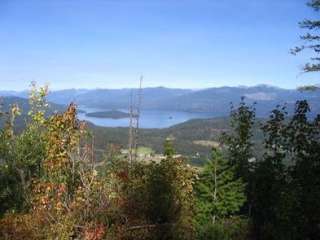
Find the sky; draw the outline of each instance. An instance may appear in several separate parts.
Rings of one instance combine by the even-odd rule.
[[[293,88],[307,84],[316,84],[320,82],[318,74],[302,74],[302,66],[310,56],[306,54],[296,56],[290,55],[290,49],[302,43],[298,37],[303,33],[297,23],[306,18],[316,18],[319,13],[313,12],[303,0],[89,0],[0,0],[0,90],[20,90],[28,88],[30,82],[35,81],[41,85],[49,82],[50,89],[81,88],[116,88],[137,87],[140,75],[144,74],[144,87],[161,86],[176,88],[191,88],[195,89],[211,87],[268,84],[286,88]]]

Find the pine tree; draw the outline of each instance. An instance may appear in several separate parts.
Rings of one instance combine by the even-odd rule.
[[[220,151],[216,149],[212,149],[212,156],[205,166],[203,171],[200,176],[200,180],[197,186],[197,188],[199,199],[198,206],[199,204],[199,215],[200,221],[215,223],[216,219],[221,219],[237,212],[245,202],[245,196],[244,192],[245,186],[241,179],[235,177],[235,168],[228,163],[226,159],[224,159]]]
[[[230,117],[231,117],[231,133],[224,133],[222,138],[228,154],[228,158],[231,165],[235,167],[235,176],[242,179],[246,185],[245,191],[246,197],[246,202],[241,209],[241,213],[246,215],[251,216],[252,202],[253,196],[254,194],[253,173],[255,165],[255,159],[253,153],[253,148],[254,146],[252,141],[253,131],[253,127],[255,123],[255,107],[254,109],[255,102],[253,105],[249,105],[245,102],[245,98],[243,96],[239,105],[236,109],[232,104]]]
[[[252,148],[253,150],[253,144],[251,139],[253,134],[252,129],[255,119],[255,110],[254,106],[248,106],[244,100],[243,96],[239,105],[236,109],[232,105],[231,112],[231,126],[232,130],[231,134],[225,134],[224,139],[227,146],[229,155],[230,163],[235,166],[236,176],[242,178],[247,184],[249,181],[249,176],[252,165],[250,161],[253,157]]]
[[[299,37],[306,43],[301,46],[293,48],[291,52],[295,55],[300,52],[306,50],[310,50],[314,54],[316,55],[310,58],[311,62],[312,63],[306,63],[303,68],[304,72],[316,72],[320,71],[320,59],[319,55],[320,51],[320,37],[319,33],[320,25],[320,19],[316,19],[310,20],[311,19],[307,19],[299,23],[300,27],[309,31],[309,32]],[[317,12],[320,10],[320,0],[312,0],[307,4]]]
[[[264,144],[266,150],[262,161],[258,162],[254,174],[255,192],[253,196],[253,207],[252,216],[254,228],[254,232],[257,239],[290,239],[292,231],[288,229],[288,221],[286,221],[288,208],[291,205],[287,203],[289,198],[286,179],[287,170],[284,163],[287,155],[286,147],[286,139],[287,125],[285,122],[285,118],[287,114],[285,107],[278,106],[270,115],[269,119],[262,127],[265,139]],[[282,207],[286,204],[285,208]]]
[[[266,151],[263,161],[259,163],[254,173],[254,178],[256,187],[254,194],[253,221],[256,237],[258,239],[319,239],[320,235],[319,227],[320,217],[320,206],[319,202],[320,194],[320,181],[319,177],[320,169],[319,158],[320,160],[319,125],[319,117],[312,121],[308,115],[310,110],[307,101],[297,101],[294,114],[289,121],[285,120],[285,112],[278,109],[274,110],[270,118],[263,127],[265,134],[265,143]]]
[[[164,143],[164,155],[169,158],[172,158],[173,157],[175,153],[175,149],[174,149],[172,140],[171,138],[167,138]]]
[[[320,231],[319,227],[320,221],[320,180],[319,176],[320,172],[320,145],[319,136],[320,132],[319,127],[319,115],[314,121],[310,121],[308,114],[310,111],[307,101],[297,101],[296,106],[295,113],[292,119],[288,125],[288,140],[292,157],[291,159],[293,166],[291,167],[290,176],[291,180],[290,182],[291,190],[294,194],[296,202],[294,220],[294,225],[296,225],[297,233],[299,233],[303,239],[320,239]]]

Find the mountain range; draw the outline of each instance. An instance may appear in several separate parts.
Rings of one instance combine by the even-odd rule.
[[[294,105],[297,100],[302,100],[306,99],[310,103],[313,112],[320,112],[320,91],[303,92],[293,89],[284,89],[267,85],[259,85],[251,87],[228,87],[210,88],[198,90],[182,89],[175,89],[160,87],[142,89],[141,93],[142,99],[142,109],[147,110],[183,111],[190,112],[208,112],[215,116],[227,116],[230,111],[230,103],[236,104],[240,102],[241,97],[245,97],[245,101],[251,104],[255,102],[258,117],[264,117],[268,115],[270,111],[278,105],[287,104],[289,112],[292,111]],[[74,102],[80,106],[91,108],[108,109],[128,109],[132,98],[136,103],[138,97],[139,89],[67,89],[65,90],[53,91],[48,95],[48,99],[51,103],[66,105],[71,102]],[[0,91],[0,96],[11,96],[27,98],[28,94],[27,91]]]

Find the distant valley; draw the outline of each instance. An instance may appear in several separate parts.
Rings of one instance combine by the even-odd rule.
[[[219,140],[221,133],[230,130],[228,114],[229,114],[229,104],[224,104],[225,110],[221,117],[215,116],[211,113],[173,111],[155,110],[143,110],[143,113],[147,114],[147,120],[142,117],[141,121],[146,127],[140,130],[140,145],[153,149],[157,153],[161,153],[163,150],[162,146],[165,139],[169,136],[175,139],[175,146],[178,152],[188,156],[193,163],[198,164],[210,154],[210,145]],[[80,118],[88,121],[88,125],[95,137],[95,143],[98,155],[109,143],[120,145],[122,148],[126,148],[128,143],[128,118],[126,118],[128,113],[124,111],[96,111],[92,112],[91,117],[86,118],[83,116],[90,115],[84,106],[84,111],[80,111],[78,115]],[[22,97],[7,96],[2,98],[3,110],[8,111],[10,105],[17,103],[23,111],[21,116],[18,117],[15,126],[18,131],[25,127],[26,119],[28,118],[29,104],[27,99]],[[275,100],[270,100],[263,96],[263,100],[258,101],[257,108],[260,106],[260,111],[268,111],[276,106]],[[308,93],[299,93],[292,90],[293,94],[296,98],[300,95],[302,99],[306,98],[314,102],[314,107],[319,107],[316,103],[319,99],[318,93],[314,92]],[[261,145],[262,134],[258,126],[255,126],[255,132],[254,140],[258,143],[256,149],[257,153],[262,152],[259,148]],[[66,109],[66,105],[58,104],[50,102],[49,114],[56,112],[61,112]],[[266,101],[272,101],[273,104],[269,103],[271,105],[263,104]],[[292,101],[289,106],[293,107],[294,99]],[[121,127],[118,126],[119,120],[122,123]],[[91,119],[97,119],[97,124]],[[102,124],[109,120],[107,125]],[[151,117],[151,125],[148,125]],[[0,123],[3,123],[3,118]],[[169,117],[173,115],[172,119]]]

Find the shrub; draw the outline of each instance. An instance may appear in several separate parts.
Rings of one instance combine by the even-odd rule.
[[[248,220],[243,218],[237,217],[230,217],[232,218],[225,219],[218,222],[205,225],[198,228],[198,240],[244,240],[248,239],[249,231],[249,224]]]

